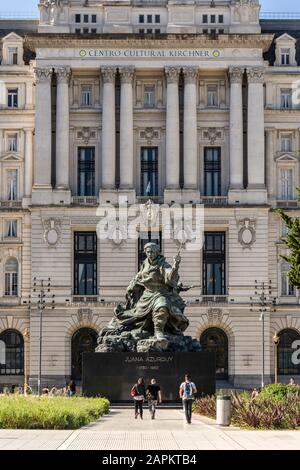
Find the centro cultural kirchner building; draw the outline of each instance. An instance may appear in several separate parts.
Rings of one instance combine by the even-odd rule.
[[[158,222],[151,234],[142,224],[137,239],[120,237],[118,219],[110,237],[102,239],[97,236],[96,227],[109,205],[141,203],[151,214],[158,204],[203,204],[205,209],[204,250],[188,251],[182,239],[181,282],[194,287],[184,294],[190,323],[187,333],[201,340],[203,349],[215,350],[217,378],[236,386],[259,385],[263,368],[266,382],[273,380],[275,363],[273,336],[279,334],[278,373],[281,381],[300,374],[300,366],[290,362],[293,341],[300,338],[299,292],[287,281],[288,264],[280,257],[287,252],[282,238],[287,230],[272,209],[280,206],[291,214],[299,214],[295,187],[299,186],[300,108],[297,92],[300,78],[300,20],[259,20],[260,6],[257,0],[123,0],[71,0],[43,1],[39,4],[40,20],[1,20],[0,117],[0,387],[23,384],[24,378],[35,388],[40,369],[44,385],[61,385],[72,376],[79,383],[81,376],[81,352],[94,350],[98,333],[112,316],[116,303],[124,299],[126,287],[143,259],[143,247],[148,239],[160,244],[162,253],[170,260],[178,252],[178,241],[165,238],[165,225]],[[42,279],[45,283],[45,302],[41,317],[37,302]],[[266,307],[258,305],[265,282]],[[265,309],[262,322],[260,308]]]

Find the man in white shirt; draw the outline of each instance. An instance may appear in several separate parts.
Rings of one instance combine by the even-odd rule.
[[[183,406],[185,411],[186,420],[188,424],[191,424],[192,410],[192,405],[194,398],[195,393],[197,393],[197,389],[195,385],[191,380],[191,379],[190,375],[186,374],[185,377],[185,381],[180,385],[179,394],[183,402]]]

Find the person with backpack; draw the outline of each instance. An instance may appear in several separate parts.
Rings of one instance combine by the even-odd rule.
[[[139,378],[136,384],[132,387],[131,391],[131,395],[134,401],[135,405],[135,418],[136,420],[138,416],[140,413],[140,418],[143,419],[143,403],[145,399],[146,393],[144,382],[144,378]]]
[[[183,408],[184,406],[186,420],[188,424],[191,424],[192,412],[192,406],[194,398],[194,396],[197,392],[197,390],[195,384],[191,381],[191,377],[188,373],[187,375],[186,373],[184,382],[180,385],[179,394],[183,402]]]
[[[149,409],[151,415],[151,419],[155,419],[155,415],[157,404],[162,402],[161,391],[160,386],[156,383],[156,379],[152,377],[151,381],[146,390],[147,397],[148,401]]]

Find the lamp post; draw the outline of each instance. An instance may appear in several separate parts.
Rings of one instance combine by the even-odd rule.
[[[28,382],[28,378],[27,359],[27,346],[30,335],[29,328],[26,328],[24,331],[23,335],[24,339],[24,393],[25,397],[27,394]]]
[[[49,277],[47,281],[42,279],[37,281],[37,278],[34,278],[33,288],[33,292],[36,293],[38,292],[37,303],[37,307],[39,311],[39,349],[38,372],[38,395],[41,396],[41,388],[42,366],[42,351],[43,329],[43,312],[47,305],[46,301],[48,297],[52,299],[50,303],[52,309],[56,308],[55,307],[55,295],[50,296],[51,284],[51,280]]]
[[[277,384],[278,382],[278,346],[280,342],[280,339],[276,332],[274,336],[273,335],[274,351],[274,369],[275,367],[274,373],[275,371],[274,378],[274,383]]]
[[[265,316],[268,310],[276,311],[275,307],[277,302],[275,297],[272,298],[272,282],[270,279],[268,283],[264,282],[260,283],[255,279],[255,295],[257,298],[257,304],[259,307],[258,311],[260,312],[260,320],[262,323],[262,361],[261,384],[262,389],[265,384]],[[251,303],[251,307],[250,311],[253,311],[254,303]],[[249,297],[251,301],[256,300],[252,297]]]

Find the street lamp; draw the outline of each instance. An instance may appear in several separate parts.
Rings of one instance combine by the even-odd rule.
[[[260,312],[260,320],[262,323],[262,362],[261,385],[262,389],[265,384],[265,315],[269,308],[274,310],[271,311],[276,311],[275,307],[276,303],[276,297],[271,298],[272,292],[272,282],[273,281],[269,280],[268,284],[264,282],[260,283],[255,279],[255,296],[259,297],[257,298],[259,307],[258,311]],[[250,311],[254,311],[253,309],[254,305],[252,302]],[[251,301],[256,300],[252,297],[249,297]],[[268,295],[266,294],[268,290]]]
[[[25,397],[27,395],[28,381],[27,359],[27,345],[30,335],[29,328],[26,328],[24,331],[23,335],[24,339],[24,393]]]
[[[280,337],[279,337],[276,332],[275,335],[273,337],[273,342],[275,347],[274,350],[274,357],[275,371],[275,375],[274,379],[275,379],[274,383],[277,384],[278,382],[278,346],[280,342]]]

